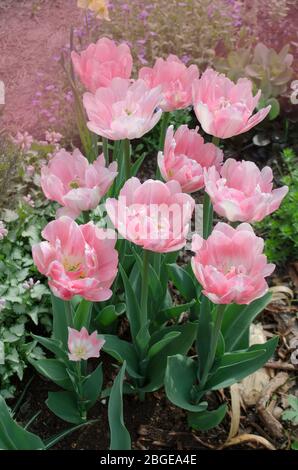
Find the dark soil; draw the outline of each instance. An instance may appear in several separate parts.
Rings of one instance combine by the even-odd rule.
[[[143,403],[136,396],[128,395],[124,396],[124,421],[131,435],[133,450],[160,450],[164,449],[179,450],[220,449],[227,439],[230,425],[230,417],[228,413],[221,425],[207,432],[191,431],[188,426],[185,411],[174,406],[167,399],[162,389],[156,392],[147,394]],[[33,375],[33,379],[17,413],[17,421],[25,425],[38,410],[42,411],[28,430],[37,434],[44,440],[54,436],[71,426],[56,417],[47,407],[45,403],[48,391],[57,391],[57,387],[30,370],[26,374],[27,378]],[[107,411],[107,400],[97,403],[88,414],[88,418],[97,421],[74,432],[55,445],[52,449],[63,450],[107,450],[109,446],[109,429]],[[241,432],[258,434],[264,437],[277,448],[286,448],[288,439],[279,440],[273,439],[264,428],[255,409],[251,407],[241,419]],[[217,407],[224,401],[229,401],[229,397],[220,392],[211,394],[207,397],[210,409]],[[114,367],[109,357],[103,353],[102,357],[103,365],[106,375],[111,379],[111,371]],[[233,446],[233,449],[262,448],[256,444],[249,443],[244,445]]]

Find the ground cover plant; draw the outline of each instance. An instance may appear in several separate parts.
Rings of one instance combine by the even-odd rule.
[[[103,437],[101,445],[112,450],[146,449],[147,428],[140,426],[142,439],[137,440],[133,408],[149,412],[158,399],[168,417],[176,413],[183,422],[183,433],[197,437],[204,447],[204,436],[231,420],[230,434],[221,440],[221,447],[250,442],[272,449],[278,446],[295,449],[297,438],[293,429],[297,397],[290,377],[297,364],[297,348],[295,292],[279,281],[289,263],[292,286],[297,286],[296,219],[297,185],[295,140],[292,115],[288,117],[271,166],[256,160],[251,149],[273,148],[271,131],[284,119],[283,99],[295,101],[294,66],[289,45],[278,52],[262,43],[246,44],[244,33],[248,25],[236,18],[245,17],[232,2],[226,2],[220,15],[214,12],[218,2],[202,2],[204,13],[214,24],[210,54],[185,57],[188,51],[197,52],[187,43],[178,58],[175,43],[166,54],[162,41],[155,42],[154,28],[160,27],[166,42],[179,11],[169,17],[167,25],[151,24],[164,3],[149,8],[140,2],[133,13],[129,4],[120,11],[139,16],[147,35],[139,46],[121,41],[123,32],[113,20],[119,6],[101,1],[77,2],[86,22],[80,32],[71,30],[69,46],[58,59],[64,74],[64,97],[71,109],[71,139],[52,127],[37,139],[25,131],[3,137],[1,159],[4,205],[0,225],[0,308],[1,312],[0,329],[0,449],[49,449],[94,429]],[[244,405],[255,406],[274,439],[246,430],[240,433],[240,395]],[[284,323],[272,324],[254,340],[255,320],[274,313],[274,309],[286,310]],[[26,398],[33,374],[39,378],[41,392],[40,410],[32,408]],[[223,36],[225,56],[220,52],[215,60],[218,30],[224,24],[229,32],[236,31],[235,44]],[[51,433],[42,429],[42,414],[55,424]],[[111,32],[98,38],[98,21],[107,29],[111,19]],[[282,397],[267,406],[274,392],[283,387]],[[198,14],[194,2],[189,2],[185,15]],[[266,370],[282,370],[272,378]],[[238,37],[242,49],[233,52]],[[137,47],[151,48],[146,54]],[[9,401],[19,395],[18,402]]]

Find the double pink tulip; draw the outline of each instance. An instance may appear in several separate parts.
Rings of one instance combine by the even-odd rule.
[[[158,157],[158,163],[161,174],[165,181],[175,180],[179,182],[183,191],[190,193],[197,191],[204,187],[204,170],[213,166],[218,170],[223,160],[223,152],[217,147],[211,143],[204,143],[204,139],[199,135],[198,130],[191,130],[185,125],[181,125],[175,133],[172,125],[168,128],[165,141],[164,152],[159,152]]]
[[[188,67],[175,55],[171,55],[166,59],[158,58],[153,68],[147,67],[143,67],[139,72],[139,78],[143,79],[151,89],[159,85],[162,87],[163,95],[163,99],[160,105],[163,111],[169,112],[172,111],[185,108],[192,104],[192,82],[199,77],[199,71],[196,65],[192,65]]]
[[[244,223],[240,225],[235,229],[229,225],[224,223],[218,223],[207,240],[203,240],[199,235],[193,235],[192,250],[196,253],[192,261],[192,267],[196,277],[203,288],[203,294],[209,298],[214,304],[228,304],[232,303],[241,304],[248,304],[254,300],[261,297],[267,292],[268,288],[265,278],[273,272],[275,267],[273,264],[267,264],[267,258],[263,253],[264,243],[263,239],[256,236],[253,231],[252,227],[248,224]]]
[[[263,120],[270,111],[270,105],[262,109],[253,115],[253,112],[260,99],[261,92],[260,89],[254,97],[252,91],[252,82],[248,79],[244,78],[240,78],[236,84],[229,79],[223,74],[220,74],[211,69],[207,69],[202,75],[200,79],[195,80],[193,84],[193,100],[194,110],[199,121],[204,131],[209,134],[219,138],[228,138],[246,132]]]
[[[101,199],[107,192],[117,174],[117,162],[111,163],[108,168],[105,165],[104,154],[100,155],[92,165],[88,161],[77,148],[72,154],[63,149],[56,153],[47,166],[44,166],[41,171],[41,186],[46,197],[61,204],[65,208],[58,210],[58,215],[67,215],[75,218],[79,216],[81,212],[95,209]]]
[[[87,329],[84,327],[79,331],[72,328],[68,327],[68,343],[69,355],[68,353],[69,360],[77,362],[77,361],[86,360],[93,357],[98,358],[100,354],[100,351],[103,346],[105,342],[103,339],[99,339],[96,330],[89,336]]]
[[[104,301],[110,298],[112,294],[110,287],[117,273],[118,253],[115,248],[116,238],[114,230],[104,230],[95,226],[92,222],[84,225],[79,225],[70,218],[64,216],[48,224],[42,232],[42,236],[46,240],[33,246],[32,251],[34,262],[40,272],[49,278],[49,285],[54,294],[61,299],[69,300],[77,294],[90,301]]]
[[[181,188],[178,182],[174,181],[163,183],[159,181],[149,180],[142,184],[138,178],[133,177],[127,181],[120,192],[119,199],[108,199],[106,203],[106,208],[110,218],[120,234],[126,239],[150,251],[163,253],[180,250],[186,243],[186,238],[189,228],[192,214],[194,207],[194,201],[191,196],[181,192]]]
[[[272,190],[273,174],[271,168],[267,166],[260,171],[254,163],[249,161],[237,161],[229,158],[218,172],[214,167],[205,172],[205,189],[211,199],[215,211],[221,216],[226,217],[229,221],[252,222],[260,221],[266,216],[277,210],[288,191],[287,186]]]
[[[107,38],[103,38],[98,40],[96,44],[90,44],[87,49],[79,54],[72,50],[71,56],[74,68],[84,86],[93,93],[99,88],[109,86],[113,78],[118,77],[127,79],[131,76],[133,61],[129,47],[125,43],[117,46],[114,41]]]
[[[141,137],[152,129],[158,122],[162,114],[162,110],[155,110],[161,103],[162,96],[160,87],[150,89],[143,80],[138,80],[133,83],[129,80],[118,78],[114,78],[108,88],[98,88],[95,94],[87,93],[84,94],[83,101],[89,120],[87,124],[89,129],[98,135],[112,140],[133,139]]]

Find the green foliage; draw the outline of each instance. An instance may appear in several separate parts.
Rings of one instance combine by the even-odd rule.
[[[57,416],[61,419],[65,421],[70,423],[77,424],[82,423],[82,419],[77,405],[76,395],[70,391],[60,391],[58,392],[49,392],[47,397],[46,403],[49,409]]]
[[[150,254],[151,262],[148,266],[149,273],[148,282],[149,297],[147,317],[144,321],[140,304],[141,299],[139,287],[143,268],[143,261],[138,252],[138,248],[132,248],[133,256],[135,261],[129,273],[120,265],[119,270],[123,283],[125,294],[125,311],[130,327],[132,342],[125,341],[114,335],[107,334],[103,335],[105,342],[103,348],[105,352],[109,354],[121,363],[126,362],[126,367],[135,391],[142,393],[149,392],[159,389],[163,383],[168,357],[174,354],[186,354],[192,345],[195,338],[197,324],[190,322],[183,324],[173,324],[183,312],[191,311],[198,302],[193,296],[197,295],[197,291],[191,275],[185,270],[167,262],[172,260],[167,256],[154,253]],[[181,305],[175,305],[168,291],[168,272],[175,284],[183,287],[182,291],[185,298],[191,301]],[[186,278],[186,285],[182,284]]]
[[[2,396],[0,396],[0,450],[47,450],[57,443],[62,439],[76,430],[92,422],[91,420],[64,430],[58,434],[50,438],[43,442],[38,436],[26,430],[35,418],[31,419],[24,428],[14,420],[13,414],[11,413]]]
[[[0,178],[1,184],[0,203],[0,207],[5,204],[7,204],[8,199],[7,194],[8,190],[15,177],[18,172],[19,161],[20,157],[20,153],[13,144],[10,139],[6,138],[1,138],[0,143]]]
[[[169,358],[165,378],[165,387],[168,399],[177,406],[178,406],[188,411],[195,412],[201,412],[207,408],[207,402],[196,403],[193,399],[193,387],[195,386],[196,378],[196,362],[191,359],[191,358],[180,355],[176,355]]]
[[[131,450],[131,440],[130,435],[124,423],[123,412],[123,386],[126,363],[124,362],[113,384],[110,395],[108,407],[108,414],[110,430],[110,450]]]
[[[66,348],[61,339],[54,337],[50,339],[34,336],[46,349],[55,354],[56,358],[33,360],[31,362],[35,369],[47,379],[53,382],[65,390],[57,392],[49,392],[46,403],[49,409],[61,419],[74,424],[78,424],[86,421],[86,413],[95,403],[101,394],[103,382],[103,376],[101,364],[93,371],[87,375],[82,373],[82,364],[70,361],[66,353]],[[83,301],[84,308],[77,307],[76,313],[81,313],[82,310],[89,311],[88,302]]]
[[[254,321],[258,314],[262,312],[266,306],[270,303],[271,297],[271,293],[267,293],[262,297],[247,305],[243,305],[231,304],[226,308],[221,329],[224,338],[226,351],[233,351],[239,349],[245,349],[249,345],[242,342],[249,336],[245,333],[248,332],[250,324]]]
[[[291,449],[293,450],[296,450],[297,452],[298,448],[298,441],[296,440],[297,441],[293,441],[291,445]]]
[[[282,155],[286,173],[280,180],[282,184],[288,185],[289,192],[283,201],[280,208],[269,217],[267,217],[261,222],[256,225],[257,230],[265,240],[265,250],[266,254],[270,260],[278,264],[285,264],[289,261],[294,261],[298,259],[298,241],[297,237],[298,229],[298,213],[297,209],[298,203],[298,174],[297,157],[292,149],[285,148]]]
[[[198,358],[191,358],[178,354],[168,357],[164,382],[167,396],[172,403],[188,411],[188,424],[195,429],[206,430],[219,424],[225,416],[226,410],[226,404],[215,410],[207,411],[207,403],[201,399],[210,391],[230,386],[259,369],[273,354],[278,341],[277,337],[271,339],[265,343],[249,346],[243,339],[244,334],[249,328],[250,324],[257,315],[270,302],[270,295],[266,295],[248,305],[232,305],[225,308],[218,306],[213,307],[210,301],[203,296],[201,300],[201,306],[197,334],[197,346]]]
[[[39,437],[27,431],[14,421],[6,404],[3,398],[0,395],[0,450],[41,450],[45,449],[44,444]]]
[[[41,348],[36,346],[36,342],[28,335],[35,326],[40,325],[47,331],[51,330],[50,307],[50,292],[34,265],[31,252],[32,245],[40,240],[40,233],[45,224],[53,217],[53,207],[41,198],[36,200],[34,208],[20,202],[15,210],[5,209],[2,213],[2,219],[5,223],[9,234],[0,241],[0,297],[6,301],[0,316],[0,386],[1,394],[6,398],[12,397],[16,388],[10,384],[15,375],[21,380],[29,358],[40,359],[43,355]],[[30,289],[22,284],[31,278],[34,280],[34,284]]]
[[[206,431],[210,429],[219,425],[224,418],[227,411],[227,406],[228,405],[224,404],[214,410],[208,411],[210,410],[205,410],[201,412],[195,413],[189,413],[188,418],[188,423],[190,427],[197,430]]]
[[[282,419],[285,420],[291,421],[291,422],[294,426],[298,425],[298,397],[293,396],[295,395],[290,395],[288,398],[289,407],[291,407],[282,413]]]

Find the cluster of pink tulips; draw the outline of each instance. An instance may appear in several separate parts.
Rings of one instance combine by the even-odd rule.
[[[42,169],[41,184],[45,197],[60,204],[56,219],[44,228],[42,235],[45,240],[33,247],[33,257],[38,270],[48,278],[53,295],[54,335],[52,340],[57,349],[40,339],[41,343],[57,355],[57,367],[63,365],[69,377],[58,384],[66,390],[49,396],[48,406],[58,416],[74,423],[86,419],[87,410],[101,394],[102,380],[85,362],[91,357],[98,357],[100,348],[124,365],[115,384],[122,391],[125,368],[128,388],[143,400],[145,394],[164,386],[169,400],[188,411],[189,425],[198,430],[208,417],[211,427],[219,423],[226,412],[226,405],[210,411],[201,399],[207,391],[231,385],[261,367],[272,354],[276,344],[275,338],[264,344],[250,347],[247,340],[249,325],[270,299],[266,278],[275,270],[263,254],[264,242],[254,232],[250,224],[261,220],[277,209],[287,192],[287,187],[273,189],[271,168],[260,169],[252,162],[225,158],[218,141],[246,132],[265,118],[270,110],[270,106],[253,113],[260,99],[260,91],[253,97],[251,81],[244,78],[235,83],[209,68],[201,76],[195,64],[187,67],[174,55],[156,61],[154,66],[140,69],[137,80],[131,78],[133,62],[129,47],[125,44],[118,45],[104,37],[81,53],[72,52],[72,63],[76,75],[86,89],[82,102],[75,82],[76,109],[84,155],[77,149],[71,153],[60,149]],[[131,140],[141,138],[161,120],[160,148],[157,157],[157,179],[141,182],[136,175],[141,162],[133,161]],[[192,240],[193,257],[190,266],[181,267],[176,262],[179,251],[186,246],[196,202],[190,194],[204,189],[203,237],[194,233]],[[205,141],[199,133],[199,126],[190,130],[185,124],[175,130],[170,124],[172,111],[192,107],[202,129],[214,139]],[[112,448],[128,448],[130,444],[127,431],[110,412],[110,425],[113,436],[118,432],[118,440],[111,444]],[[131,341],[124,341],[115,334],[119,316],[125,313],[130,325]],[[77,404],[78,410],[65,416],[61,402],[68,399]],[[174,305],[169,288],[170,280],[180,293],[182,304]],[[103,207],[101,219],[96,225],[92,219],[92,212],[100,203]],[[51,375],[45,359],[42,364],[35,363],[36,368],[50,379]],[[213,227],[213,210],[226,220]],[[197,354],[192,360],[187,354],[195,342]],[[116,394],[111,392],[109,408],[116,407]],[[182,312],[189,312],[189,321],[180,322],[179,317]],[[98,136],[102,138],[103,153],[98,151]],[[96,392],[90,397],[90,379]]]

